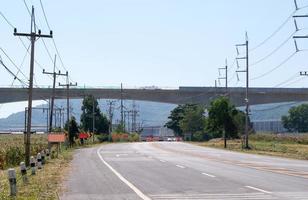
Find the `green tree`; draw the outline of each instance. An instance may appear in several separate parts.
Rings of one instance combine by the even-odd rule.
[[[107,133],[109,129],[109,122],[107,118],[101,111],[99,107],[98,102],[92,95],[89,95],[84,97],[82,104],[82,114],[80,119],[81,123],[81,128],[85,131],[89,131],[89,132],[93,130],[93,106],[94,108],[95,125],[94,129],[95,133]]]
[[[180,127],[183,133],[191,133],[194,140],[200,141],[204,139],[204,134],[203,129],[204,131],[205,123],[206,119],[204,115],[204,110],[205,110],[203,106],[193,106],[195,107],[190,107],[185,110],[184,116],[182,120],[180,122]]]
[[[77,122],[75,117],[73,115],[69,121],[69,131],[68,136],[69,140],[69,144],[72,145],[75,143],[75,139],[79,138],[78,137],[79,130]],[[68,125],[66,121],[65,127],[64,127],[67,132],[68,129]]]
[[[301,105],[296,107],[292,107],[289,111],[287,116],[283,116],[282,119],[283,126],[289,131],[294,132],[299,132],[301,133],[308,132],[308,104],[303,104]]]
[[[225,133],[227,138],[237,138],[238,136],[238,132],[240,123],[235,123],[241,121],[240,119],[236,119],[237,115],[239,118],[239,112],[235,107],[235,106],[231,104],[228,98],[225,97],[221,97],[211,102],[210,106],[208,110],[208,118],[206,122],[206,129],[211,135],[211,137],[215,138],[222,137],[224,132]]]
[[[166,127],[174,131],[177,136],[183,136],[183,131],[180,126],[180,121],[184,119],[185,113],[188,109],[192,109],[198,106],[199,105],[193,104],[183,104],[185,105],[180,105],[176,107],[176,108],[172,110],[170,116],[168,117],[169,121],[165,124],[165,128]]]

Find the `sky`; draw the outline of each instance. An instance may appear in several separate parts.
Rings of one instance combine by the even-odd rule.
[[[254,48],[276,31],[296,9],[292,0],[151,0],[93,0],[83,1],[77,0],[53,1],[41,0],[44,6],[48,22],[54,34],[54,40],[60,54],[57,58],[57,68],[62,71],[69,70],[70,77],[72,82],[78,82],[79,87],[119,87],[121,81],[126,88],[152,86],[157,86],[163,88],[176,88],[180,86],[213,86],[219,75],[218,68],[224,67],[226,57],[228,61],[229,86],[244,87],[246,79],[243,73],[239,73],[239,81],[236,75],[237,66],[233,60],[237,57],[235,45],[245,42],[245,34],[247,30],[249,38],[250,86],[255,87],[306,87],[308,80],[298,75],[301,70],[307,70],[308,65],[307,58],[308,52],[302,51],[295,54],[295,46],[291,36],[295,29],[292,17],[287,21],[280,31],[258,48]],[[30,17],[25,5],[34,5],[37,24],[44,34],[49,32],[40,4],[40,0],[16,0],[10,1],[0,0],[0,11],[19,32],[30,32]],[[29,75],[29,56],[19,39],[13,35],[13,28],[0,16],[0,45],[21,70],[25,76],[20,73],[17,76],[25,81]],[[47,86],[52,84],[50,77],[42,74],[42,67],[49,71],[53,70],[53,62],[50,58],[44,46],[44,41],[51,56],[54,57],[56,50],[51,39],[40,39],[36,42],[35,51],[35,59],[41,66],[35,65],[35,86]],[[11,86],[13,79],[4,68],[0,67],[1,80],[0,86]],[[297,21],[300,31],[295,34],[307,35],[308,20],[302,19]],[[15,73],[18,71],[0,50],[3,62]],[[302,39],[297,41],[299,49],[303,50],[308,49],[308,40]],[[299,7],[304,7],[308,5],[308,0],[298,0]],[[307,14],[308,8],[303,8],[296,14]],[[239,70],[245,69],[245,63],[241,61]],[[246,49],[240,49],[240,56],[244,55]],[[23,37],[24,42],[28,48],[29,41]],[[58,81],[66,81],[61,76]],[[20,85],[16,80],[13,85]],[[221,87],[225,84],[221,79]],[[269,56],[275,49],[279,49]]]

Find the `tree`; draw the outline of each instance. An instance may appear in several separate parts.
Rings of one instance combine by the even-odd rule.
[[[77,122],[75,117],[73,115],[69,121],[69,131],[68,136],[69,140],[69,144],[72,145],[75,143],[75,139],[79,138],[78,137],[79,130]],[[67,132],[68,129],[68,125],[66,121],[65,127],[64,127]]]
[[[241,128],[242,124],[241,125],[242,120],[240,112],[236,109],[234,105],[231,104],[228,98],[224,97],[221,97],[211,102],[211,104],[208,110],[209,115],[207,120],[206,123],[206,129],[210,132],[212,137],[215,138],[222,137],[224,133],[226,137],[227,138],[237,138],[238,136],[238,132],[242,127]]]
[[[183,131],[180,126],[180,121],[184,119],[185,113],[188,109],[192,109],[197,107],[197,105],[195,104],[186,104],[184,105],[180,105],[176,107],[176,108],[172,110],[170,116],[168,117],[169,121],[165,124],[165,128],[166,127],[174,131],[176,135],[181,136],[183,136]]]
[[[109,123],[107,118],[101,111],[99,107],[98,102],[92,95],[89,95],[84,97],[82,104],[82,114],[80,119],[81,123],[81,128],[85,131],[89,131],[87,132],[93,131],[93,108],[94,106],[94,111],[95,123],[94,132],[99,133],[107,133],[109,129]]]
[[[292,132],[299,132],[301,133],[308,132],[308,104],[303,104],[301,105],[296,107],[292,107],[289,111],[287,116],[283,116],[282,119],[283,126],[289,131]]]
[[[204,134],[203,129],[204,131],[205,123],[206,119],[204,115],[204,110],[205,110],[203,106],[197,106],[193,107],[190,107],[185,110],[184,116],[182,120],[180,122],[180,127],[183,133],[191,133],[193,137],[193,139],[200,141],[204,139]]]

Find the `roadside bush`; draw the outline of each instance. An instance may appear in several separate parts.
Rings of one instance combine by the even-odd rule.
[[[308,145],[308,134],[254,134],[256,135],[251,135],[250,138],[251,140],[260,141],[273,142],[273,141],[282,143],[286,143],[303,144]]]
[[[139,140],[139,135],[136,133],[129,134],[125,133],[113,133],[111,137],[112,137],[112,141],[115,142],[138,142]]]
[[[128,139],[130,143],[131,142],[139,142],[140,140],[139,134],[137,133],[133,133],[131,134],[130,134]]]
[[[205,135],[202,131],[198,131],[194,133],[192,139],[193,141],[200,142],[205,140]]]
[[[115,142],[128,142],[128,137],[129,137],[127,133],[113,133],[112,136],[112,141]]]
[[[99,141],[100,142],[105,142],[109,141],[109,135],[107,134],[101,134],[97,136],[97,138]]]

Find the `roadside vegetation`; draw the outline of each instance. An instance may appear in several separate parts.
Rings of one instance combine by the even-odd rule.
[[[13,167],[17,165],[19,165],[20,162],[25,160],[24,141],[24,136],[22,135],[0,135],[0,171],[9,167]],[[35,155],[39,152],[40,152],[44,149],[46,149],[48,144],[47,139],[47,135],[32,135],[31,138],[31,155]]]
[[[239,110],[233,105],[231,103],[227,97],[220,97],[211,102],[210,106],[205,106],[194,104],[190,104],[180,105],[173,110],[172,110],[168,121],[165,126],[173,130],[177,136],[184,137],[185,140],[196,141],[206,141],[217,138],[221,138],[225,135],[227,139],[237,139],[241,138],[244,133],[245,119],[245,114]],[[250,132],[254,131],[250,128]]]
[[[257,154],[264,155],[277,156],[289,158],[296,159],[308,160],[308,134],[275,134],[263,133],[259,133],[250,136],[249,140],[251,149],[247,150],[242,148],[242,140],[236,139],[228,141],[227,149],[229,150]],[[224,144],[222,139],[214,139],[209,141],[204,142],[194,143],[202,146],[218,148],[224,149]]]
[[[306,133],[308,132],[308,104],[304,104],[297,106],[293,107],[289,110],[288,115],[282,117],[282,121],[284,128],[286,128],[289,132],[293,132]]]
[[[13,199],[22,200],[38,200],[36,199],[45,200],[50,200],[59,199],[58,194],[60,193],[61,185],[62,180],[65,178],[69,170],[69,163],[73,156],[73,149],[68,149],[61,152],[57,158],[47,160],[45,166],[44,164],[43,169],[38,170],[34,176],[30,175],[31,171],[28,171],[28,181],[27,185],[22,182],[21,175],[20,171],[18,167],[15,168],[17,176],[17,197],[13,198],[9,196],[9,182],[7,176],[7,171],[3,170],[0,170],[0,200],[9,200]]]
[[[262,133],[255,133],[249,121],[249,150],[243,148],[244,142],[245,114],[234,106],[227,97],[218,97],[217,99],[213,100],[209,106],[204,106],[192,104],[180,105],[170,112],[169,120],[165,126],[173,130],[177,136],[184,137],[185,140],[193,141],[196,144],[203,146],[219,148],[224,148],[224,143],[223,136],[226,135],[227,141],[227,149],[232,150],[259,154],[280,156],[284,157],[308,160],[308,134],[298,134],[308,132],[308,105],[306,104],[291,108],[287,116],[283,116],[282,120],[285,128],[293,133],[278,134]],[[188,134],[190,137],[186,138]]]

